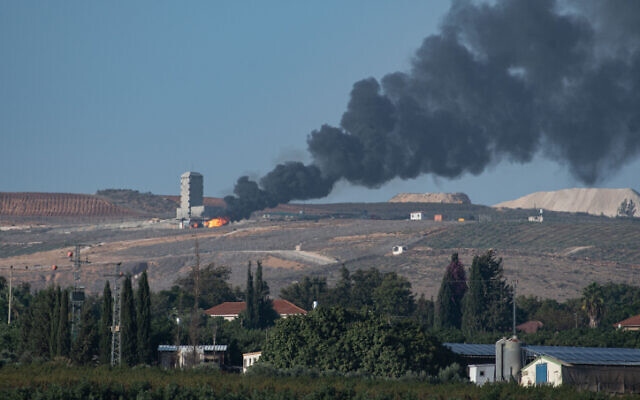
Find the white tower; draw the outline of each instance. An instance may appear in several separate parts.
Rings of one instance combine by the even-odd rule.
[[[203,175],[197,172],[186,172],[181,175],[181,189],[180,208],[177,209],[176,215],[178,219],[189,219],[193,217],[202,217],[204,213],[203,196]]]

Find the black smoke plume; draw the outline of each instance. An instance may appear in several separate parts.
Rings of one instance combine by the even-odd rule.
[[[374,189],[395,178],[410,179],[426,173],[453,179],[464,174],[481,174],[487,166],[506,160],[526,164],[537,154],[564,164],[577,179],[587,184],[593,184],[637,156],[640,151],[640,1],[554,0],[499,0],[491,4],[478,4],[471,1],[454,1],[442,22],[439,34],[427,37],[415,54],[409,71],[388,74],[379,81],[370,77],[354,84],[349,102],[339,127],[324,126],[308,135],[308,148],[313,160],[309,166],[296,162],[279,165],[257,183],[243,177],[238,180],[233,196],[225,198],[233,219],[248,217],[252,211],[290,201],[325,197],[339,179]]]

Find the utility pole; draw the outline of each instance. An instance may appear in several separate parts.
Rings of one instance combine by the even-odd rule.
[[[512,301],[513,309],[513,337],[517,337],[516,330],[516,288],[518,281],[514,279],[513,284],[513,297]]]
[[[121,365],[121,336],[120,325],[121,303],[119,280],[123,275],[120,270],[121,262],[118,262],[116,266],[115,274],[107,274],[106,277],[114,277],[113,307],[111,333],[112,333],[111,348],[111,366]]]

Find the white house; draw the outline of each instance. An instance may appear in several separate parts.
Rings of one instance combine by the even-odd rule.
[[[261,352],[252,352],[250,353],[243,353],[243,373],[246,373],[247,369],[253,365],[258,361],[261,355]]]
[[[557,359],[546,355],[543,355],[536,358],[530,363],[523,367],[521,371],[521,378],[520,382],[522,386],[549,385],[556,387],[561,385],[563,380],[562,371],[562,366],[567,364]]]
[[[424,215],[425,214],[421,211],[410,212],[410,220],[423,220]]]
[[[470,381],[474,383],[479,386],[481,386],[485,383],[495,381],[495,364],[475,364],[468,366],[468,374]]]

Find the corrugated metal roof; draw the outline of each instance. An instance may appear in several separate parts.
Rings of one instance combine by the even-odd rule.
[[[594,365],[640,365],[640,349],[624,348],[608,348],[586,347],[552,346],[526,346],[527,355],[536,357],[540,355],[547,355],[571,364]]]
[[[528,358],[534,358],[541,355],[547,355],[570,364],[593,365],[640,365],[640,349],[628,348],[610,348],[588,347],[552,346],[543,346],[528,345],[521,347]],[[471,357],[495,357],[495,344],[489,344],[443,343],[445,346],[451,349],[454,353]]]
[[[444,343],[445,346],[451,349],[454,353],[463,355],[467,356],[484,357],[495,357],[496,350],[494,344],[478,344],[456,343]]]

